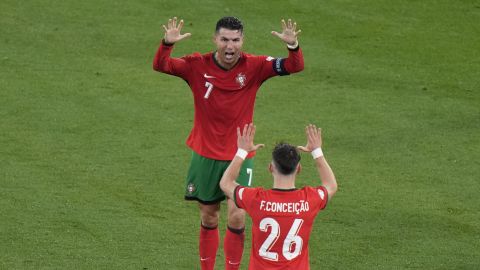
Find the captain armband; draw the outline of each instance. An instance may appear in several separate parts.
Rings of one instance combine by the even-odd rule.
[[[279,75],[282,76],[291,74],[285,69],[284,64],[285,58],[275,58],[272,63],[274,71]]]

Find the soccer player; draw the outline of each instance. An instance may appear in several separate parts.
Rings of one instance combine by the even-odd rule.
[[[252,245],[249,266],[248,270],[306,270],[310,269],[309,262],[308,247],[309,237],[314,220],[319,211],[325,208],[327,201],[331,200],[337,189],[337,185],[335,177],[321,150],[322,143],[321,130],[313,125],[306,126],[307,145],[298,148],[303,151],[311,152],[323,184],[315,187],[295,188],[295,179],[301,168],[300,163],[300,156],[296,147],[283,143],[277,145],[273,151],[269,169],[273,176],[273,189],[253,188],[241,186],[235,181],[243,164],[248,152],[255,151],[264,145],[253,145],[255,127],[252,123],[244,126],[242,133],[238,127],[238,151],[230,164],[221,180],[220,185],[225,194],[234,201],[239,208],[245,209],[252,219]]]
[[[271,33],[285,43],[288,50],[288,58],[275,58],[267,56],[256,56],[241,51],[244,39],[242,22],[234,17],[224,17],[217,22],[213,40],[217,50],[204,54],[196,53],[178,58],[170,57],[173,48],[176,43],[190,36],[190,33],[181,33],[184,22],[174,17],[164,27],[164,37],[153,61],[154,70],[183,78],[190,87],[194,97],[194,120],[193,127],[186,143],[192,150],[192,156],[185,187],[185,199],[198,201],[201,220],[199,243],[199,252],[202,270],[213,270],[219,242],[218,226],[221,201],[226,199],[219,186],[220,179],[236,151],[236,127],[252,122],[256,94],[262,83],[273,76],[290,74],[303,70],[304,64],[302,52],[298,44],[297,36],[300,32],[292,20],[282,21],[282,32]],[[224,240],[225,264],[227,269],[238,269],[242,258],[244,238],[245,212],[235,207],[234,203],[228,200],[227,228]],[[245,186],[250,186],[252,181],[254,152],[250,152],[244,163],[237,181]]]

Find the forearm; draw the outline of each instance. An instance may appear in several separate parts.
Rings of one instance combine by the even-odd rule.
[[[322,156],[315,159],[317,169],[321,179],[322,183],[323,186],[327,189],[329,196],[329,198],[333,197],[337,190],[337,183],[333,172],[331,168],[326,160],[324,156]]]
[[[304,60],[302,51],[300,47],[295,48],[297,49],[289,49],[289,54],[288,58],[285,59],[284,66],[288,73],[294,73],[302,71],[304,68]]]
[[[243,163],[243,159],[237,156],[236,155],[229,165],[224,173],[220,182],[220,187],[223,191],[227,197],[233,199],[233,194],[235,189],[237,185],[239,184],[234,181],[238,178],[241,167]]]
[[[186,64],[185,60],[178,58],[171,58],[170,56],[173,49],[173,45],[166,45],[163,40],[159,47],[155,55],[153,62],[153,69],[157,71],[173,75],[180,76],[186,68]]]

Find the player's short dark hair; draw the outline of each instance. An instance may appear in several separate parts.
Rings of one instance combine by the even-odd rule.
[[[222,18],[217,22],[216,27],[216,33],[218,33],[221,27],[229,30],[239,30],[240,33],[243,33],[243,24],[239,18],[231,16],[227,16]]]
[[[291,145],[287,143],[281,142],[276,145],[272,153],[272,159],[276,167],[281,174],[288,175],[294,173],[301,159],[301,157],[296,147]]]

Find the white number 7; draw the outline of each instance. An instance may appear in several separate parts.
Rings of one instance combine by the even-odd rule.
[[[253,170],[252,168],[247,168],[246,170],[248,175],[249,175],[248,187],[249,186],[251,186],[252,178],[253,174]]]
[[[205,85],[206,88],[207,86],[207,91],[204,97],[205,99],[209,99],[208,98],[213,89],[213,84],[209,82],[206,82]]]

